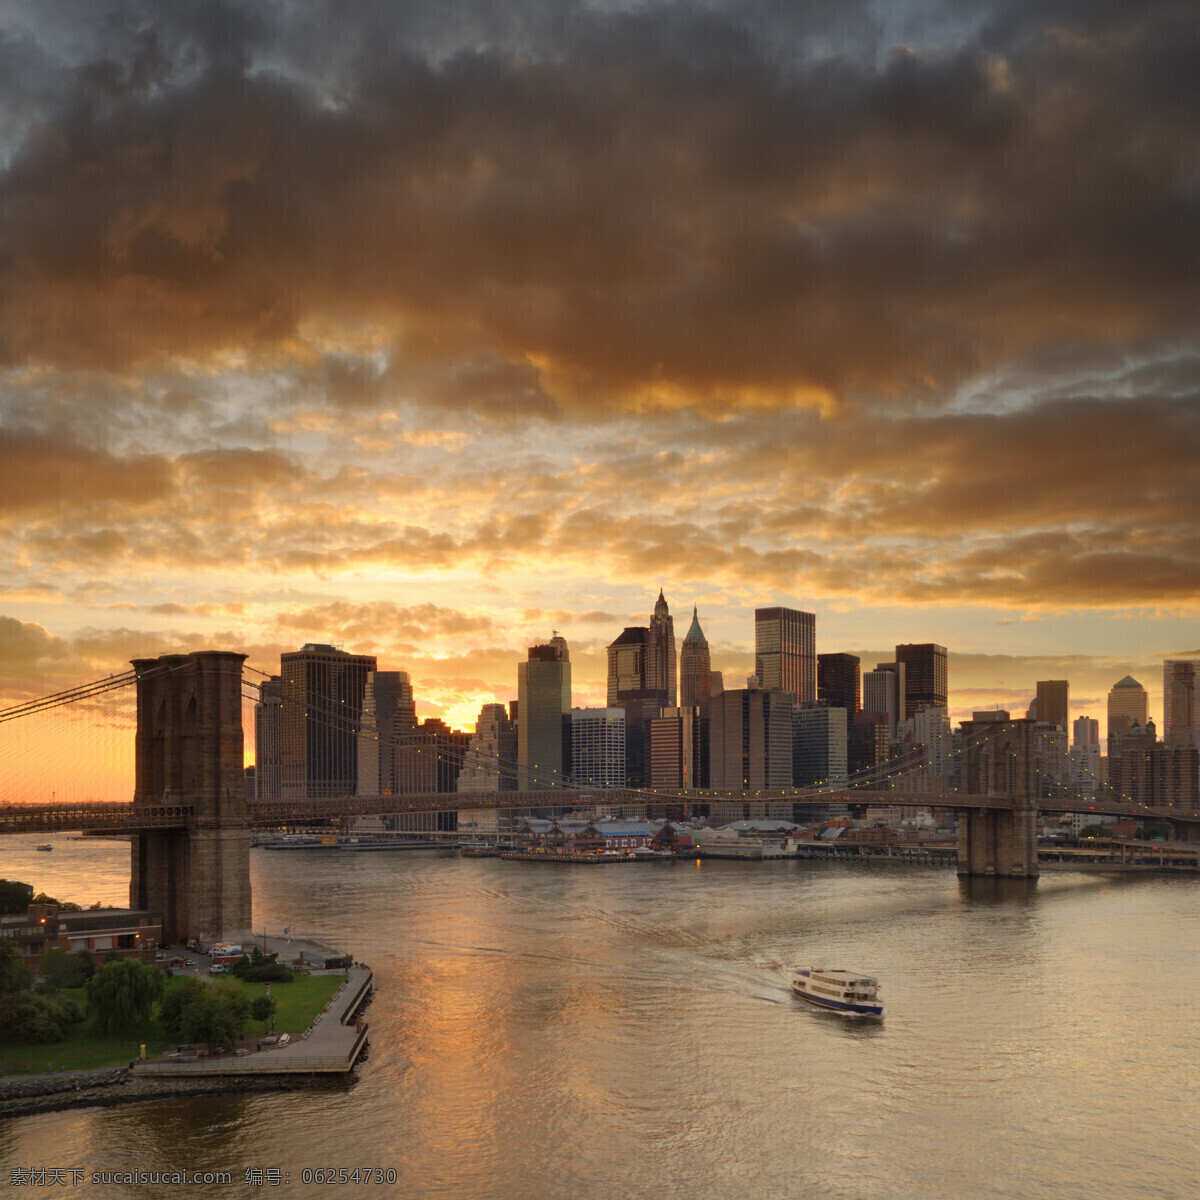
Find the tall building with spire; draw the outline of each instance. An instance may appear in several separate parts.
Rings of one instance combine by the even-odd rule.
[[[712,677],[710,648],[698,620],[698,611],[694,605],[692,622],[683,641],[680,653],[680,705],[684,708],[698,708],[702,719],[709,718],[712,692]]]
[[[649,627],[646,687],[664,692],[666,696],[664,706],[673,707],[677,704],[676,671],[676,647],[673,622],[662,588],[655,604]]]

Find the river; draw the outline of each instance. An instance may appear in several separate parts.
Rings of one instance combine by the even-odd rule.
[[[320,933],[375,970],[370,1056],[352,1089],[175,1101],[20,1118],[0,1126],[1,1187],[14,1166],[76,1167],[87,1172],[80,1186],[11,1187],[10,1195],[153,1195],[164,1188],[86,1183],[93,1171],[164,1170],[231,1171],[233,1183],[200,1188],[207,1197],[315,1193],[548,1200],[641,1197],[747,1200],[781,1197],[1109,1200],[1194,1197],[1200,1189],[1200,1042],[1198,1036],[1200,881],[1195,875],[1045,873],[1039,882],[960,881],[947,869],[789,861],[560,866],[451,858],[434,854],[252,851],[255,927]],[[52,854],[34,852],[35,836],[0,838],[0,875],[81,902],[127,902],[128,847],[55,835]],[[886,1020],[847,1019],[810,1008],[789,993],[790,968],[805,964],[857,968],[882,980]],[[395,1171],[395,1185],[305,1185],[303,1171],[369,1166]],[[246,1170],[280,1171],[280,1186],[246,1184]]]

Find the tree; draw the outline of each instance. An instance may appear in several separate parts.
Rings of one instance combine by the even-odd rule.
[[[107,963],[87,984],[88,1013],[101,1033],[110,1034],[132,1033],[148,1025],[153,1004],[163,996],[165,981],[163,973],[153,966],[132,958]]]
[[[33,972],[23,963],[17,942],[11,937],[0,937],[0,995],[11,995],[28,990],[33,982]]]
[[[1100,823],[1085,826],[1081,829],[1078,835],[1079,838],[1111,837],[1111,831],[1107,825]]]
[[[1137,828],[1135,834],[1136,840],[1168,840],[1170,835],[1170,826],[1164,823],[1149,822]]]
[[[182,1031],[182,1020],[185,1010],[207,990],[207,984],[195,977],[186,977],[176,986],[166,992],[159,1009],[159,1021],[165,1032],[178,1036]]]
[[[33,900],[33,888],[31,884],[15,881],[0,879],[0,913],[7,914],[24,914]]]
[[[67,988],[81,988],[95,973],[94,964],[86,951],[73,953],[60,946],[48,946],[39,955],[39,972],[50,990],[57,991]]]
[[[279,1003],[267,993],[254,999],[251,1005],[250,1014],[253,1019],[263,1021],[265,1034],[268,1030],[268,1023],[272,1022]]]
[[[208,985],[183,1011],[181,1021],[182,1034],[186,1041],[206,1043],[211,1050],[229,1046],[241,1034],[250,1015],[250,1002],[240,984],[235,980],[219,980]]]

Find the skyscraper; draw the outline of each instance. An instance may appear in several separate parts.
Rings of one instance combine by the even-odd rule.
[[[946,647],[935,644],[922,644],[904,644],[896,646],[896,661],[905,665],[905,685],[902,719],[909,719],[921,706],[936,707],[948,707],[948,676],[947,665],[948,657]]]
[[[664,706],[673,707],[677,704],[676,680],[677,676],[676,649],[673,622],[661,587],[660,594],[654,608],[648,631],[648,650],[646,687],[665,693]]]
[[[817,655],[817,699],[832,707],[845,709],[852,715],[862,709],[861,692],[861,666],[859,657],[846,653],[827,653]]]
[[[382,672],[368,672],[364,692],[362,719],[358,742],[358,795],[375,795],[398,794],[397,755],[406,738],[418,727],[409,673],[400,671]]]
[[[793,784],[798,787],[820,785],[834,787],[845,786],[847,778],[848,720],[852,715],[846,707],[832,707],[817,703],[793,706]]]
[[[516,782],[517,737],[503,703],[484,704],[477,719],[475,732],[471,738],[463,768],[458,779],[458,792],[489,792],[515,789]]]
[[[625,771],[627,786],[644,786],[648,781],[648,722],[658,716],[662,708],[668,707],[668,689],[664,686],[655,686],[654,681],[668,675],[662,655],[668,632],[672,664],[674,653],[673,628],[669,630],[662,618],[662,610],[656,605],[659,623],[654,629],[628,626],[608,648],[607,704],[609,708],[622,708],[625,713],[626,747]]]
[[[1200,680],[1200,660],[1168,659],[1163,663],[1163,741],[1170,746],[1200,745],[1200,697],[1197,693],[1197,684]]]
[[[903,705],[905,690],[905,665],[901,663],[879,663],[875,669],[863,675],[863,712],[886,715],[888,738],[895,739],[897,735],[897,724],[903,719]]]
[[[1068,726],[1068,709],[1069,681],[1065,680],[1037,681],[1036,701],[1037,709],[1036,720],[1066,730]]]
[[[710,759],[709,786],[715,790],[780,789],[790,787],[792,775],[792,720],[793,698],[789,692],[751,689],[724,692],[713,700],[710,722]]]
[[[277,800],[282,798],[282,716],[283,694],[280,676],[272,676],[259,685],[260,699],[255,708],[255,795],[258,800]]]
[[[697,610],[694,606],[692,621],[683,642],[680,654],[680,706],[686,708],[698,708],[702,719],[708,719],[712,692],[712,678],[710,648],[699,624]]]
[[[677,708],[663,708],[662,716],[649,721],[649,784],[656,789],[693,789],[707,786],[707,722],[700,719],[698,707],[681,706]]]
[[[536,790],[563,786],[570,769],[571,670],[566,640],[556,633],[548,644],[529,647],[527,661],[518,665],[518,790]]]
[[[591,709],[573,708],[571,712],[571,773],[573,782],[578,786],[605,788],[620,788],[626,785],[626,720],[624,710],[619,708],[597,708]]]
[[[755,609],[755,673],[764,691],[784,690],[791,693],[796,702],[816,701],[815,614],[781,607]]]
[[[282,722],[282,787],[284,799],[294,799],[351,796],[357,793],[358,743],[367,676],[377,668],[375,656],[353,655],[329,645],[309,643],[298,651],[281,654]]]
[[[1144,727],[1148,720],[1148,694],[1138,681],[1127,675],[1117,682],[1109,692],[1107,706],[1107,733],[1110,755],[1113,751],[1113,741],[1130,731],[1134,723]]]

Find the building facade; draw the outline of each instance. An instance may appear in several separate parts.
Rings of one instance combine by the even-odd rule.
[[[798,787],[822,786],[829,787],[845,787],[848,770],[848,721],[853,716],[846,707],[831,707],[819,703],[793,706],[793,764],[792,783]]]
[[[831,707],[846,709],[852,715],[862,709],[861,663],[857,656],[846,653],[817,654],[817,700]]]
[[[662,589],[654,608],[648,631],[648,648],[646,686],[664,693],[664,707],[674,707],[677,703],[677,651],[673,623]]]
[[[794,698],[790,692],[750,688],[738,690],[728,690],[713,699],[710,723],[710,754],[709,785],[713,790],[741,791],[763,789],[785,789],[792,786],[792,713]]]
[[[1107,734],[1110,755],[1114,749],[1114,742],[1131,731],[1135,723],[1144,728],[1149,718],[1149,695],[1138,681],[1127,675],[1117,682],[1109,692],[1107,704]]]
[[[689,790],[708,786],[707,756],[708,744],[708,719],[701,717],[699,707],[664,708],[660,717],[651,720],[649,726],[649,783],[652,788]]]
[[[1037,681],[1036,688],[1036,720],[1059,728],[1065,731],[1068,727],[1069,695],[1069,681],[1065,680]]]
[[[576,708],[571,710],[571,774],[574,784],[581,787],[622,788],[626,785],[626,716],[623,708],[605,708],[590,709]]]
[[[283,735],[282,720],[283,690],[280,676],[272,676],[259,684],[259,699],[254,708],[255,732],[255,755],[254,796],[259,800],[280,800],[283,795]]]
[[[358,794],[365,796],[398,794],[402,791],[398,776],[399,756],[417,727],[414,698],[408,673],[398,671],[384,672],[368,672],[364,693],[358,756]]]
[[[518,665],[518,790],[537,790],[563,787],[570,771],[571,703],[571,670],[567,642],[555,632],[549,643],[529,647],[527,661]]]
[[[875,669],[863,675],[863,712],[886,715],[889,740],[896,740],[899,721],[904,719],[903,710],[905,687],[905,667],[903,663],[879,663]]]
[[[1200,745],[1200,699],[1197,695],[1197,683],[1200,678],[1200,660],[1164,660],[1163,681],[1163,741],[1172,746]]]
[[[797,703],[812,702],[817,699],[816,683],[815,614],[781,607],[755,609],[755,673],[763,691],[788,691]]]
[[[356,795],[358,786],[358,748],[367,676],[377,668],[374,655],[353,655],[329,645],[309,643],[298,651],[281,654],[282,720],[282,791],[284,799],[324,798]]]
[[[483,704],[477,719],[475,733],[471,736],[463,769],[458,778],[458,792],[495,792],[515,789],[517,780],[517,736],[504,704]]]
[[[948,653],[944,646],[931,643],[896,645],[896,662],[905,665],[903,719],[909,719],[921,707],[948,707]]]
[[[712,674],[710,648],[698,620],[698,611],[694,606],[692,622],[683,641],[680,653],[680,706],[684,708],[697,708],[704,719],[708,718],[712,692]]]

